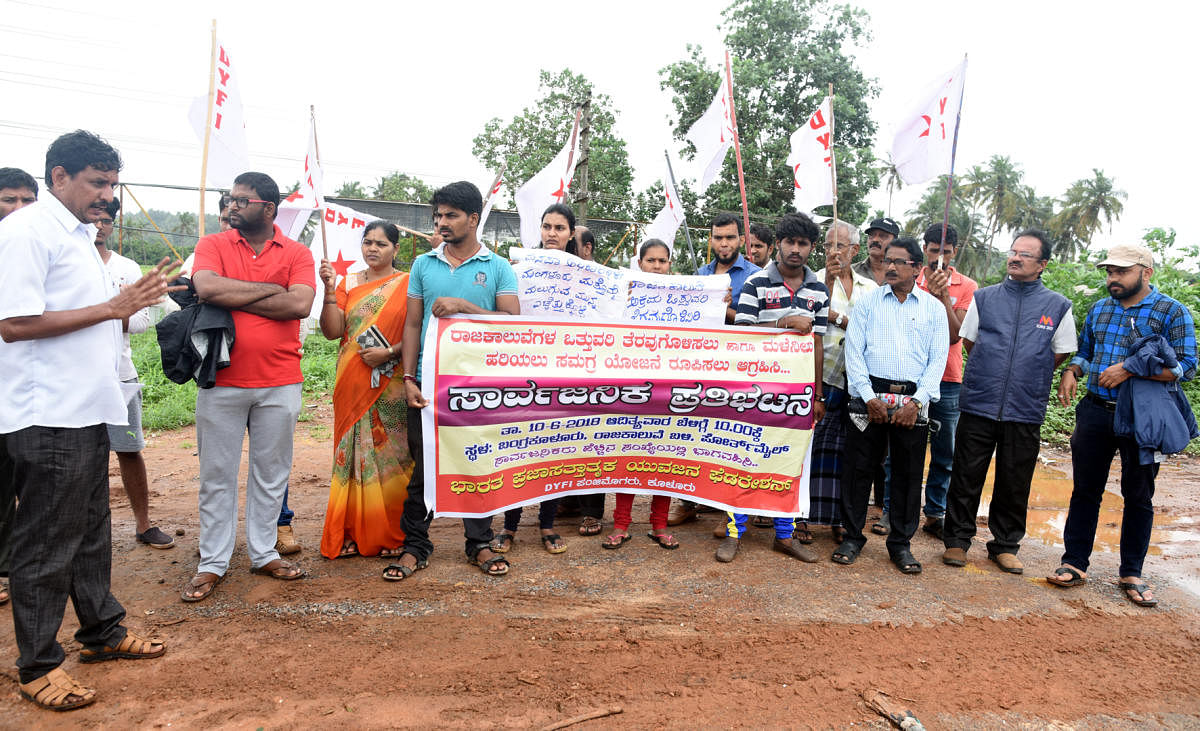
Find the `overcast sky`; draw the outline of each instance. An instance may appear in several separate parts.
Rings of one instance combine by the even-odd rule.
[[[723,52],[719,12],[728,2],[486,3],[410,3],[170,3],[133,0],[105,5],[64,0],[0,0],[0,166],[21,166],[41,179],[45,148],[56,135],[80,127],[105,135],[123,154],[123,182],[195,185],[199,179],[200,146],[186,119],[191,98],[207,90],[212,14],[241,78],[252,164],[286,185],[300,178],[310,104],[315,104],[328,191],[349,179],[369,184],[393,169],[417,175],[436,185],[465,177],[484,188],[493,176],[471,154],[472,139],[492,116],[507,119],[535,100],[538,69],[572,68],[613,99],[619,111],[617,130],[627,143],[639,190],[661,175],[663,147],[679,148],[670,138],[671,100],[659,87],[658,69],[686,56],[686,43],[699,44],[714,62]],[[866,76],[877,78],[881,92],[874,105],[879,156],[890,146],[891,129],[919,89],[969,53],[958,171],[998,154],[1011,156],[1041,194],[1060,195],[1070,183],[1100,168],[1129,194],[1121,222],[1093,245],[1138,238],[1146,226],[1173,226],[1184,244],[1200,244],[1200,220],[1190,211],[1197,193],[1183,180],[1197,169],[1194,37],[1184,3],[1024,2],[989,3],[865,0],[873,42],[852,51]],[[134,189],[147,207],[195,210],[195,195]],[[923,185],[897,194],[891,212],[901,220]],[[872,208],[887,207],[886,189],[871,197]]]

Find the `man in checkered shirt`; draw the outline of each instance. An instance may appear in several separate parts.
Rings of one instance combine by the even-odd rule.
[[[1128,599],[1139,606],[1154,606],[1158,602],[1140,577],[1152,530],[1154,482],[1160,466],[1156,463],[1140,465],[1139,445],[1133,438],[1114,435],[1114,419],[1120,384],[1134,376],[1122,367],[1132,344],[1141,337],[1156,334],[1165,338],[1175,353],[1179,364],[1173,369],[1165,368],[1150,380],[1167,382],[1191,380],[1196,373],[1197,353],[1194,319],[1185,306],[1152,287],[1153,259],[1151,251],[1142,244],[1119,244],[1111,249],[1107,258],[1096,266],[1106,269],[1109,296],[1095,303],[1088,312],[1080,337],[1078,352],[1063,372],[1057,396],[1064,407],[1074,401],[1078,380],[1087,374],[1086,392],[1076,407],[1076,427],[1071,439],[1074,486],[1064,531],[1064,552],[1060,567],[1047,580],[1062,587],[1084,584],[1096,532],[1099,510],[1114,453],[1121,454],[1121,491],[1124,502],[1121,530],[1119,584]]]

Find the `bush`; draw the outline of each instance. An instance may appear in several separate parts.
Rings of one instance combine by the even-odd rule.
[[[133,359],[143,386],[143,427],[146,432],[178,428],[194,424],[197,387],[193,380],[181,385],[168,380],[163,373],[160,352],[155,331],[131,335]],[[336,367],[338,341],[328,341],[318,333],[309,336],[305,343],[301,366],[304,377],[304,397],[306,401],[310,399],[331,399]]]

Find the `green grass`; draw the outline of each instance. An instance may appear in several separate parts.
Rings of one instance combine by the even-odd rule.
[[[197,388],[193,380],[181,385],[170,381],[163,374],[160,353],[154,329],[131,336],[133,359],[143,386],[143,428],[147,431],[158,431],[194,425]],[[306,405],[315,401],[331,401],[337,357],[337,341],[329,341],[319,334],[313,334],[306,340],[301,365],[304,376],[304,401]],[[301,421],[312,420],[309,411],[305,405],[301,412]]]

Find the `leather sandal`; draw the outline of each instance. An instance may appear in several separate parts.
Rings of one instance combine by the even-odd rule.
[[[276,559],[262,566],[251,569],[251,573],[268,576],[274,579],[286,581],[302,579],[307,573],[296,564],[282,559]]]
[[[427,559],[422,560],[418,559],[413,567],[398,562],[389,564],[382,572],[382,578],[387,581],[402,581],[408,578],[417,571],[425,569],[429,564]],[[400,554],[402,559],[404,552]]]
[[[105,646],[100,649],[83,648],[80,652],[80,662],[85,663],[91,663],[117,659],[150,659],[162,656],[166,652],[165,644],[162,640],[152,638],[148,639],[140,637],[128,629],[124,638],[115,646]]]
[[[188,603],[193,603],[201,601],[207,598],[214,592],[217,585],[222,581],[224,577],[210,572],[200,572],[187,583],[181,593],[181,600]]]
[[[32,681],[18,685],[21,696],[45,709],[56,711],[66,711],[89,705],[96,700],[96,690],[79,685],[60,667]]]

